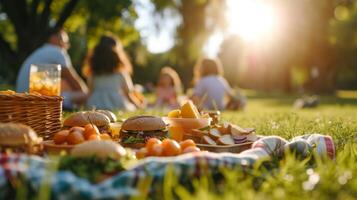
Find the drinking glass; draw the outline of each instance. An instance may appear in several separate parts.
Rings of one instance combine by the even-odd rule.
[[[30,69],[29,86],[29,92],[32,93],[39,93],[43,95],[52,96],[59,96],[60,94],[61,80],[61,66],[57,64],[32,64]]]

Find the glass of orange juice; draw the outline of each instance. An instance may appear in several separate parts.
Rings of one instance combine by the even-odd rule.
[[[59,96],[60,94],[61,78],[61,66],[57,64],[32,64],[30,69],[29,86],[29,92],[32,93],[39,93],[43,95],[52,96]]]

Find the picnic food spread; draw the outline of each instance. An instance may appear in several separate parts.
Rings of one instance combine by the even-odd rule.
[[[163,120],[159,117],[151,116],[135,116],[126,120],[122,125],[120,135],[120,142],[124,147],[139,148],[144,147],[146,142],[151,138],[156,138],[162,140],[167,137],[167,126]]]
[[[288,141],[283,138],[275,136],[257,136],[254,128],[243,128],[235,124],[220,121],[220,113],[212,111],[208,112],[200,112],[190,100],[177,110],[170,111],[166,117],[141,115],[128,118],[121,124],[117,122],[116,115],[106,110],[83,111],[72,114],[64,120],[62,128],[50,137],[43,141],[30,126],[17,123],[0,123],[0,171],[0,188],[12,187],[11,184],[4,187],[3,183],[12,182],[12,174],[20,175],[33,185],[40,185],[39,181],[44,179],[47,163],[57,163],[58,171],[53,173],[53,179],[51,183],[53,198],[66,199],[64,198],[94,199],[105,197],[111,199],[134,197],[140,192],[136,186],[142,182],[144,177],[153,177],[153,184],[163,184],[163,178],[169,165],[175,166],[176,174],[182,183],[202,175],[206,172],[214,174],[219,173],[220,168],[232,169],[241,165],[251,167],[260,160],[270,160],[274,157],[282,158],[287,151],[294,151],[302,158],[306,158],[316,151],[318,155],[325,155],[334,160],[335,154],[333,141],[331,137],[318,134],[305,135]],[[47,155],[56,152],[57,160],[50,159]],[[154,195],[156,191],[154,186],[149,193]],[[39,192],[40,188],[34,187],[35,192]],[[210,153],[206,151],[226,153]],[[13,95],[5,91],[6,95]]]

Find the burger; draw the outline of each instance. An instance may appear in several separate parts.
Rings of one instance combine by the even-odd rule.
[[[105,115],[109,118],[111,123],[113,123],[117,121],[116,115],[112,112],[108,110],[97,110],[94,112],[98,112],[101,113]]]
[[[100,133],[106,133],[110,134],[110,128],[111,118],[107,116],[111,114],[107,113],[111,113],[110,111],[106,111],[107,115],[103,113],[105,112],[91,111],[81,111],[83,112],[78,112],[71,115],[63,122],[63,128],[65,129],[69,129],[72,127],[83,127],[88,124],[92,124],[97,126],[99,130]],[[114,117],[116,116],[112,113]]]
[[[17,123],[0,123],[0,153],[25,153],[34,154],[39,153],[42,149],[41,141],[42,143],[42,138],[38,137],[36,133],[33,129],[26,125]]]
[[[122,125],[120,133],[120,143],[125,147],[136,148],[140,148],[145,146],[146,141],[152,138],[156,138],[162,140],[168,137],[168,131],[167,126],[161,118],[153,116],[136,116],[127,119]]]
[[[78,176],[86,179],[93,183],[97,183],[102,181],[112,176],[125,170],[126,168],[124,164],[126,160],[124,159],[128,159],[126,150],[120,145],[112,141],[98,140],[94,140],[86,142],[76,145],[71,151],[70,155],[60,157],[59,170],[67,170],[72,172]]]

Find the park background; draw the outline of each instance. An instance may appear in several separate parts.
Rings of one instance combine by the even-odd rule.
[[[352,0],[293,0],[289,1],[281,0],[143,0],[105,0],[63,0],[16,0],[10,1],[2,0],[0,4],[0,85],[4,88],[13,88],[18,70],[26,57],[35,49],[43,44],[50,28],[63,26],[70,33],[71,47],[69,51],[74,67],[80,72],[86,53],[91,49],[102,34],[110,31],[121,39],[130,57],[134,67],[134,82],[145,85],[156,81],[161,67],[168,65],[176,69],[181,77],[186,88],[192,87],[192,73],[195,62],[201,56],[219,57],[222,61],[228,81],[235,87],[265,91],[280,91],[292,93],[325,93],[334,94],[336,90],[357,89],[357,2]]]

